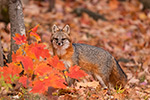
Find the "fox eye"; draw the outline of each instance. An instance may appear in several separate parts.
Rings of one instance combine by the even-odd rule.
[[[62,38],[63,42],[66,38]]]
[[[58,41],[58,38],[54,38],[54,40]]]

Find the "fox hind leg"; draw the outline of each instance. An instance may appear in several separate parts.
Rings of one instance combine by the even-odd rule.
[[[109,88],[107,86],[100,75],[96,74],[94,74],[95,76],[98,80],[104,89],[105,89]]]

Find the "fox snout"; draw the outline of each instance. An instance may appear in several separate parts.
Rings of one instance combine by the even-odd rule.
[[[63,46],[64,44],[64,40],[56,38],[55,38],[52,40],[53,44],[54,44],[58,46]]]
[[[62,43],[58,43],[59,46],[62,46]]]
[[[56,44],[59,46],[63,46],[63,41],[56,39]]]
[[[70,43],[70,41],[66,38],[58,39],[60,38],[55,38],[51,41],[53,45],[55,48],[64,48],[64,49],[69,47]]]

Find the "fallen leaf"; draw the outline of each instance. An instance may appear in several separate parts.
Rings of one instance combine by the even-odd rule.
[[[85,87],[89,87],[96,88],[99,84],[99,82],[97,81],[94,81],[90,82],[85,82],[87,83],[83,82],[77,82],[77,87],[81,87],[79,86]]]

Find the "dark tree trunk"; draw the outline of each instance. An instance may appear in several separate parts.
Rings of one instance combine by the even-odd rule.
[[[139,0],[144,6],[145,9],[148,9],[146,8],[150,9],[150,0]]]
[[[0,39],[0,65],[1,67],[4,66],[3,55],[3,50],[1,44],[1,37]]]
[[[9,23],[8,9],[8,0],[0,0],[0,21],[7,23]]]
[[[49,11],[51,12],[55,7],[55,0],[49,0]]]
[[[13,38],[15,35],[15,33],[18,33],[22,35],[24,34],[25,36],[25,31],[24,18],[23,13],[21,0],[9,0],[9,13],[11,28],[11,50],[9,55],[8,56],[8,62],[11,62],[12,59],[11,58],[12,52],[16,52],[19,47],[16,43],[15,45],[15,40],[14,42]]]

